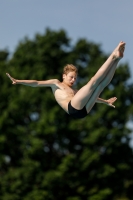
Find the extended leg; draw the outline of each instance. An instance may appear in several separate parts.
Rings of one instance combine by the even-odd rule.
[[[99,85],[106,77],[112,66],[115,73],[115,69],[118,62],[123,56],[124,48],[125,48],[125,44],[124,42],[120,42],[116,49],[113,52],[107,60],[101,67],[88,83],[79,90],[73,98],[72,97],[71,103],[73,107],[80,110],[81,109],[86,105],[89,99],[93,93]],[[115,64],[115,68],[113,67]]]
[[[86,108],[88,114],[92,108],[96,102],[96,101],[100,94],[103,90],[111,81],[114,75],[115,71],[118,61],[115,61],[114,65],[112,67],[108,73],[106,77],[99,85],[93,93],[89,100],[88,101],[86,105]]]

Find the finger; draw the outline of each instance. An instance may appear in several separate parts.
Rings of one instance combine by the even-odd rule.
[[[114,103],[116,100],[118,99],[114,99]]]
[[[6,74],[11,80],[11,76],[7,73]]]
[[[117,99],[115,96],[113,99],[113,101],[114,103]]]
[[[7,73],[6,74],[9,78],[10,75]]]
[[[113,106],[112,104],[111,107],[115,108],[114,104]]]
[[[109,106],[113,107],[114,108],[116,107],[112,104],[109,104]]]

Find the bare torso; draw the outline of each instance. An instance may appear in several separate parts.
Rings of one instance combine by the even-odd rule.
[[[53,87],[52,85],[52,90],[56,100],[59,105],[68,113],[68,104],[76,93],[77,91],[63,83],[64,82],[57,82],[59,83],[55,85]]]

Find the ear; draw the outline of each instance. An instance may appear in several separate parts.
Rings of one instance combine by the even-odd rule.
[[[62,78],[64,79],[66,76],[66,74],[63,74]]]

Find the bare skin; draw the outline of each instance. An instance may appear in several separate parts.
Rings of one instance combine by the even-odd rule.
[[[72,87],[76,80],[77,76],[77,74],[73,71],[72,71],[67,74],[63,74],[63,80],[61,83],[59,80],[55,79],[48,80],[44,81],[30,80],[17,80],[10,76],[10,74],[6,73],[6,74],[11,80],[13,85],[17,84],[28,85],[26,86],[37,87],[51,87],[52,90],[56,100],[59,105],[69,114],[68,111],[68,103],[71,101],[72,106],[78,110],[82,109],[85,105],[87,112],[88,113],[89,113],[95,103],[103,103],[114,108],[115,108],[114,103],[117,99],[116,97],[111,98],[107,100],[106,100],[99,98],[99,96],[103,89],[109,84],[112,79],[116,69],[116,67],[119,61],[123,56],[124,51],[125,47],[125,43],[124,42],[120,42],[116,48],[106,61],[100,68],[97,72],[86,85],[82,87],[79,91],[74,90]]]

